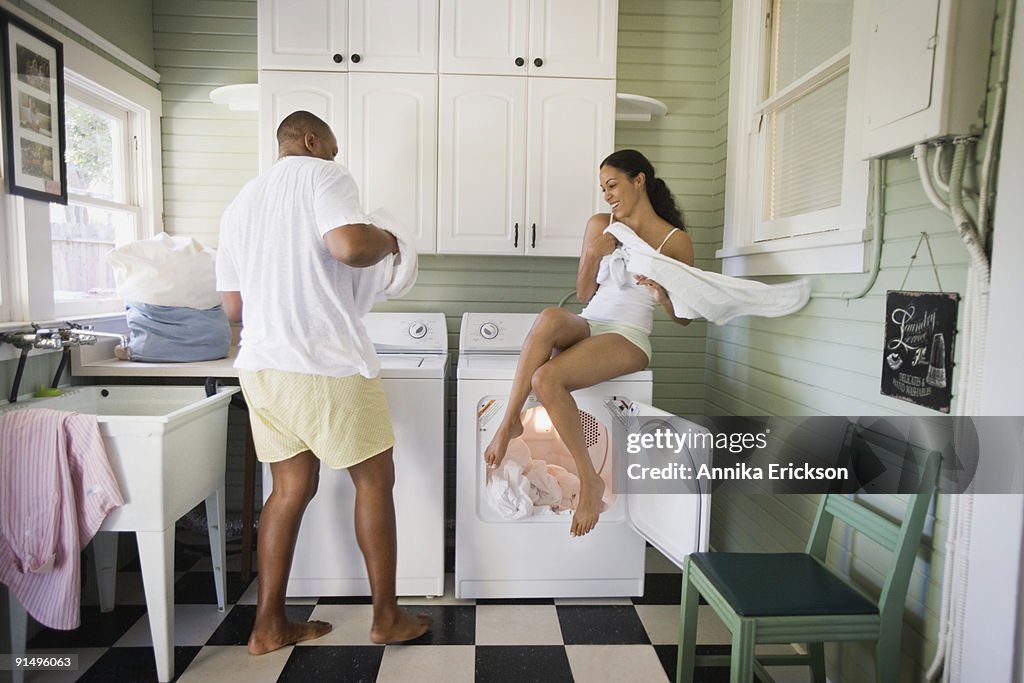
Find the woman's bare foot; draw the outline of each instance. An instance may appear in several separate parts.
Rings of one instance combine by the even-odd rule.
[[[403,642],[415,639],[421,636],[429,630],[432,624],[432,619],[424,614],[413,615],[399,608],[393,616],[374,620],[370,636],[371,641],[378,644],[387,644]]]
[[[492,469],[497,468],[505,457],[509,443],[513,439],[521,436],[524,430],[521,420],[518,420],[507,426],[503,423],[499,426],[495,434],[490,443],[485,450],[484,457],[485,463]]]
[[[318,638],[330,632],[333,628],[331,624],[326,622],[313,620],[305,623],[288,622],[281,629],[268,629],[264,632],[254,628],[248,642],[248,651],[254,655],[264,654],[298,642]]]
[[[570,533],[571,537],[580,537],[590,532],[596,525],[603,508],[602,498],[605,488],[604,481],[595,473],[585,480],[581,477],[581,486],[579,500],[571,525]]]

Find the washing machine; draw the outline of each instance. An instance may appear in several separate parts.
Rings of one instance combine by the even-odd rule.
[[[438,596],[444,593],[444,386],[448,360],[447,329],[443,313],[387,313],[369,313],[363,320],[381,360],[381,377],[395,434],[394,457],[396,477],[394,491],[398,547],[396,592],[406,596]],[[368,596],[371,592],[362,555],[356,541],[353,519],[355,491],[348,472],[321,467],[318,492],[307,508],[300,529],[287,590],[288,597],[329,596]],[[272,488],[270,467],[263,466],[264,501]]]
[[[678,422],[683,419],[652,407],[652,372],[646,369],[573,393],[593,463],[605,482],[604,510],[596,527],[584,537],[572,538],[569,533],[572,512],[537,514],[512,520],[499,513],[485,492],[489,474],[482,455],[504,413],[520,350],[537,315],[466,313],[462,319],[457,372],[457,435],[455,591],[458,598],[530,598],[635,596],[643,594],[646,540],[681,567],[687,554],[707,548],[710,501],[709,486],[696,482],[692,493],[631,493],[627,477],[615,476],[616,464],[624,466],[625,448],[616,421],[622,426],[637,415],[663,417]],[[510,450],[528,448],[531,457],[575,471],[575,465],[541,407],[531,395],[524,408],[524,435]],[[693,467],[710,460],[710,452],[694,449],[687,454]],[[704,428],[686,421],[696,431]]]

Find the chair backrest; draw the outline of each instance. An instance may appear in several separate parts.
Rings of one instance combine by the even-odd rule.
[[[900,462],[895,470],[900,475],[899,488],[900,492],[908,492],[906,508],[901,522],[897,524],[867,506],[855,497],[836,493],[822,495],[805,552],[825,562],[833,521],[838,519],[870,538],[893,554],[883,583],[878,605],[884,624],[887,616],[891,618],[902,614],[910,577],[932,495],[937,487],[942,454],[907,445],[905,441],[899,441],[899,448],[895,447],[896,439],[852,425],[846,437],[846,447],[855,453],[863,449],[877,455],[881,450],[899,454]]]

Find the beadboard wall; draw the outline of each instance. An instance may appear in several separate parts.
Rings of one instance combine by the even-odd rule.
[[[968,256],[950,220],[927,201],[908,152],[885,162],[884,236],[879,277],[864,297],[849,301],[815,297],[800,313],[780,319],[742,318],[726,326],[708,327],[704,387],[706,414],[775,415],[936,415],[931,411],[880,394],[886,290],[893,289],[934,290],[938,288],[924,248],[907,277],[907,268],[922,231],[928,232],[943,291],[965,292]],[[721,551],[801,551],[813,521],[817,497],[789,496],[721,496],[712,502],[712,546]],[[949,498],[939,498],[913,573],[906,612],[901,680],[921,680],[936,648]],[[876,592],[887,556],[872,544],[850,538],[839,528],[833,535],[835,563],[857,579],[867,592]],[[831,680],[874,681],[873,651],[865,644],[829,650]],[[868,274],[813,276],[815,293],[857,292],[866,284]],[[727,80],[732,0],[722,0],[720,72]],[[900,498],[892,496],[877,499],[882,509],[899,510]],[[1000,0],[994,35],[1001,35],[1006,3]],[[727,86],[722,85],[722,132],[727,122]],[[995,77],[993,64],[989,79],[989,118]],[[954,379],[953,413],[957,408],[958,377]],[[968,172],[968,184],[978,176]],[[725,148],[718,157],[724,162]]]

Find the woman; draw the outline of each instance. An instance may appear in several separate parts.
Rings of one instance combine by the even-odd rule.
[[[509,442],[524,432],[520,414],[531,390],[545,408],[556,430],[574,458],[580,480],[580,494],[570,531],[573,537],[585,535],[597,524],[605,486],[594,467],[587,449],[577,407],[570,392],[648,367],[651,354],[649,337],[653,324],[653,308],[660,303],[673,321],[686,326],[690,319],[675,317],[667,292],[655,282],[641,276],[621,287],[606,279],[608,256],[618,247],[617,241],[603,230],[614,221],[626,226],[659,252],[692,266],[694,249],[672,194],[645,157],[635,150],[622,150],[609,155],[599,166],[600,185],[612,212],[593,215],[587,223],[575,289],[579,300],[587,305],[579,316],[561,307],[542,310],[525,341],[512,386],[507,411],[483,457],[490,468],[496,468],[504,458]]]

